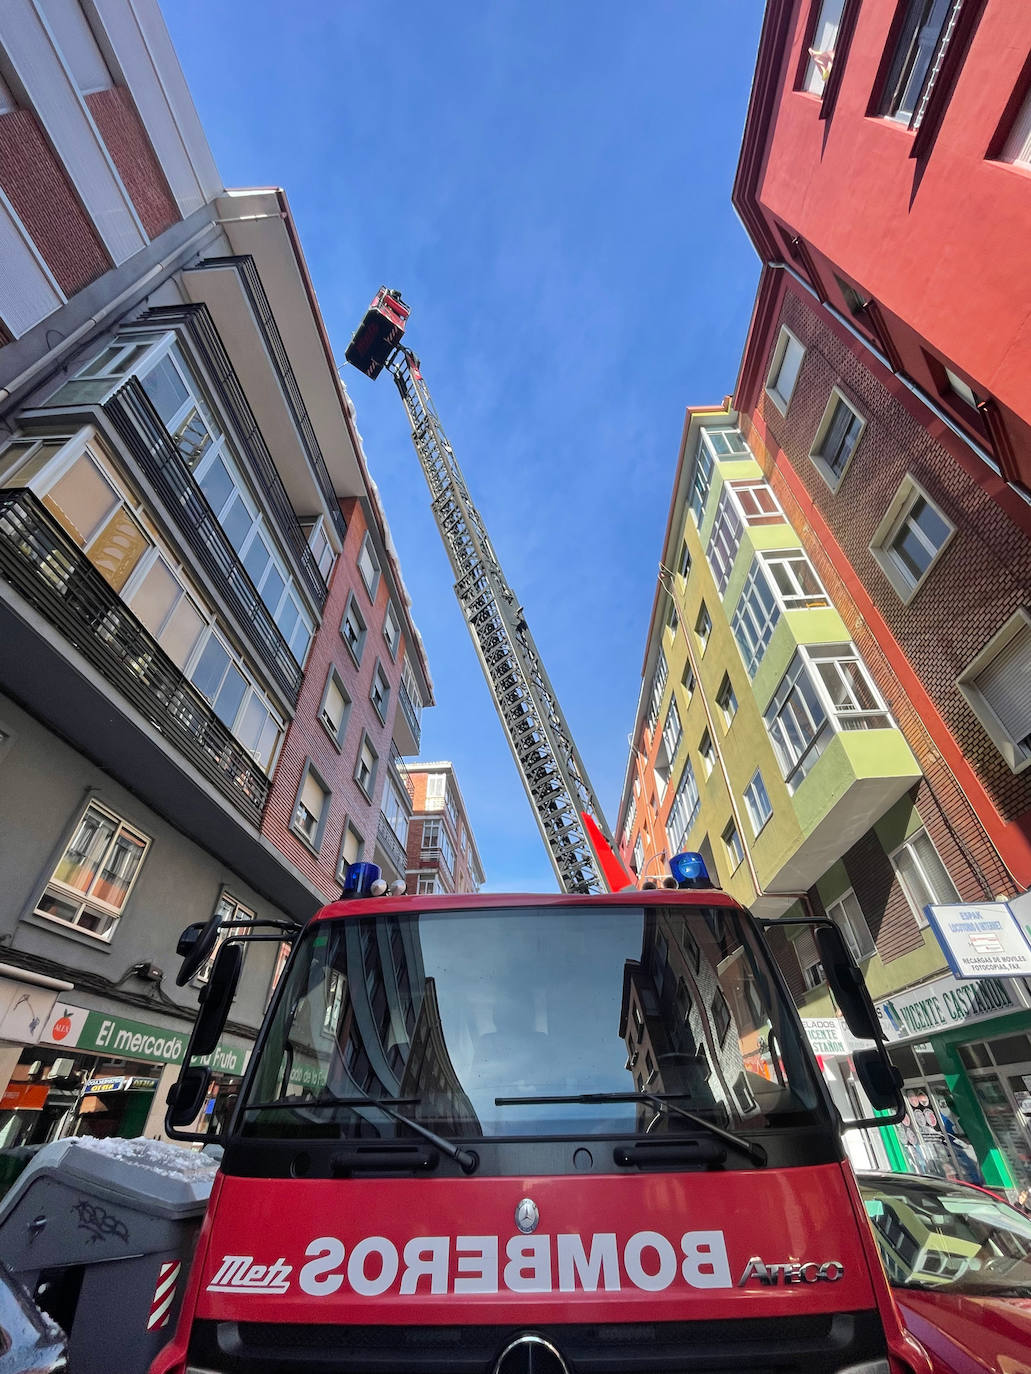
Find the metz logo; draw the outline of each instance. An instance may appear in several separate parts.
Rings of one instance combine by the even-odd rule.
[[[254,1256],[225,1255],[220,1267],[207,1287],[207,1291],[224,1293],[261,1292],[281,1294],[289,1291],[288,1279],[293,1267],[286,1264],[282,1257],[268,1265],[254,1264]]]
[[[749,1282],[756,1280],[764,1286],[825,1282],[838,1282],[844,1275],[844,1265],[839,1261],[832,1260],[822,1263],[797,1261],[767,1264],[759,1257],[752,1257],[748,1262],[736,1286],[743,1287]]]

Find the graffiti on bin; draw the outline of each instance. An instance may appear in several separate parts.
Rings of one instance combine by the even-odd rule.
[[[125,1223],[119,1218],[94,1202],[81,1198],[71,1209],[79,1218],[78,1229],[85,1229],[90,1235],[91,1244],[114,1237],[128,1244],[129,1234]]]

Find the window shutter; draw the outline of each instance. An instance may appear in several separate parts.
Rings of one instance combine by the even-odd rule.
[[[1025,625],[976,677],[973,683],[1013,741],[1026,747],[1025,741],[1031,740],[1031,627]]]
[[[302,789],[300,801],[309,812],[318,819],[320,818],[326,794],[314,775],[309,772]]]

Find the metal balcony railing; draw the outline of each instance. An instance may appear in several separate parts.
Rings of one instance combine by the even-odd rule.
[[[0,575],[82,654],[103,677],[140,712],[159,734],[168,740],[254,825],[260,824],[271,781],[213,711],[208,702],[178,668],[30,490],[0,490]]]
[[[399,699],[403,713],[413,736],[418,751],[421,741],[421,722],[411,697],[403,681],[399,685]]]
[[[391,741],[390,754],[390,762],[400,782],[404,788],[410,802],[414,802],[414,784],[406,764],[395,745]]]
[[[105,403],[102,409],[139,466],[164,497],[168,510],[203,569],[225,596],[237,606],[242,622],[249,630],[249,643],[293,704],[297,701],[303,672],[221,527],[138,380],[132,377]]]
[[[381,811],[379,816],[377,828],[377,841],[390,860],[399,876],[403,877],[406,871],[407,859],[405,848],[396,835],[386,815]]]

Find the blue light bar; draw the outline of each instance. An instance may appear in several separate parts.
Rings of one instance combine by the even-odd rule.
[[[713,886],[703,858],[699,852],[685,851],[672,856],[669,862],[671,872],[680,888],[704,888]]]
[[[345,873],[341,897],[358,897],[371,896],[371,885],[381,878],[381,870],[377,864],[366,862],[359,862],[348,865]]]

